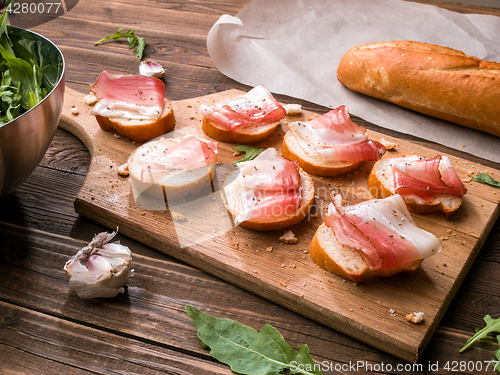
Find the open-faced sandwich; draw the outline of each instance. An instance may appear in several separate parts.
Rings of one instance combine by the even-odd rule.
[[[402,196],[410,212],[421,214],[430,214],[436,212],[443,212],[447,218],[459,208],[463,201],[462,197],[467,191],[447,156],[438,156],[431,158],[426,158],[416,155],[399,155],[394,157],[381,159],[373,167],[368,178],[368,187],[372,195],[377,198],[384,198],[397,193]]]
[[[264,231],[276,231],[297,224],[306,217],[314,201],[314,188],[312,178],[299,167],[298,163],[288,160],[277,153],[276,149],[270,147],[258,155],[254,160],[237,163],[238,169],[227,177],[222,190],[226,207],[233,218],[234,223],[248,229]]]
[[[114,130],[119,134],[138,142],[148,141],[166,133],[175,125],[175,116],[170,101],[164,97],[165,93],[165,85],[163,81],[157,78],[140,75],[115,75],[104,71],[99,76],[94,85],[91,85],[91,90],[99,100],[92,110],[101,128],[106,131]]]
[[[202,128],[205,133],[212,138],[219,141],[235,143],[248,144],[258,143],[266,138],[275,131],[278,126],[280,121],[286,116],[286,110],[282,107],[265,87],[261,86],[257,86],[243,95],[234,97],[229,97],[214,103],[212,106],[202,105],[199,107],[199,111],[203,116]]]
[[[409,274],[414,273],[424,259],[441,251],[441,245],[438,239],[432,234],[421,229],[416,226],[401,196],[397,194],[384,199],[375,199],[350,206],[342,207],[342,199],[340,195],[336,195],[328,207],[328,214],[316,232],[310,245],[309,251],[312,258],[319,266],[338,276],[357,282],[367,282],[374,277],[388,277],[403,272]]]
[[[140,147],[131,155],[127,164],[127,170],[131,178],[131,182],[140,194],[145,194],[156,199],[175,200],[184,198],[190,195],[195,197],[211,188],[211,182],[215,172],[218,151],[216,142],[204,140],[191,135],[187,135],[179,138],[170,138],[162,137],[146,143]]]
[[[351,121],[347,106],[341,106],[329,112],[310,121],[299,121],[288,124],[289,129],[285,135],[283,142],[282,153],[287,159],[298,161],[302,169],[311,174],[321,176],[338,176],[349,172],[357,168],[364,161],[377,161],[385,152],[384,146],[377,141],[368,140],[367,129]]]

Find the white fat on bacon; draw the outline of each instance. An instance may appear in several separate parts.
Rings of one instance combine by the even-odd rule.
[[[163,108],[159,106],[142,106],[131,103],[103,98],[93,108],[91,113],[94,115],[100,115],[108,118],[115,119],[120,118],[120,119],[140,121],[157,121],[161,116]]]

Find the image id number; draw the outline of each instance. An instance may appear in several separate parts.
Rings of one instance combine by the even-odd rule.
[[[11,3],[7,6],[6,11],[13,14],[40,14],[53,13],[53,14],[57,13],[60,7],[61,7],[61,3],[55,3],[51,2],[43,3]]]

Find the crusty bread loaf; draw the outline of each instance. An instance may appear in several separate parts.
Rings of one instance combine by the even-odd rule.
[[[205,117],[203,118],[202,127],[203,131],[210,137],[218,141],[231,143],[250,144],[254,144],[262,141],[273,133],[279,125],[279,121],[261,125],[252,125],[241,129],[237,129],[234,131],[229,130],[220,126],[214,122]]]
[[[349,89],[432,116],[500,136],[500,72],[500,63],[492,62],[466,55],[462,52],[447,47],[411,41],[390,41],[386,42],[363,44],[352,48],[345,53],[338,66],[337,75],[338,80]]]
[[[324,269],[340,277],[359,283],[365,283],[374,278],[379,277],[389,277],[402,272],[410,275],[414,273],[423,260],[418,260],[406,263],[401,265],[379,270],[371,270],[363,259],[358,250],[349,246],[342,245],[338,242],[332,229],[323,222],[317,230],[311,242],[309,249],[310,255],[314,262]]]
[[[293,161],[298,161],[301,168],[308,173],[318,176],[332,177],[345,174],[357,168],[361,165],[361,161],[350,162],[344,161],[334,161],[326,159],[320,159],[314,158],[307,154],[299,144],[296,135],[291,131],[287,131],[283,140],[282,151],[282,155],[286,158]]]
[[[161,117],[158,120],[149,122],[140,120],[133,120],[118,118],[110,118],[99,115],[95,116],[102,130],[109,131],[113,130],[124,137],[129,138],[137,142],[143,142],[151,140],[164,134],[171,130],[175,124],[175,118],[172,106],[169,100],[165,98],[164,101],[164,105]]]
[[[277,217],[273,215],[262,217],[241,222],[239,225],[244,228],[260,231],[277,231],[297,224],[307,216],[314,202],[314,184],[312,178],[301,169],[299,169],[301,193],[301,200],[299,208],[293,212],[288,212],[281,216]],[[237,169],[227,177],[222,188],[222,194],[224,203],[229,213],[234,217],[238,214],[232,210],[233,204],[236,200],[240,198],[240,189],[231,190],[227,188],[228,184],[234,180],[235,173],[239,173]]]
[[[367,184],[370,193],[376,198],[385,198],[395,194],[393,172],[393,167],[409,158],[414,158],[416,155],[399,155],[394,157],[381,159],[375,163],[368,177]],[[437,194],[431,203],[426,204],[410,198],[404,198],[409,211],[418,214],[431,214],[437,212],[442,212],[447,218],[457,210],[461,205],[463,200],[461,196],[457,196],[450,194]]]

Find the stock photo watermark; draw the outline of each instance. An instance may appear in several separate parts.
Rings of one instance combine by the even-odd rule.
[[[8,13],[10,25],[26,29],[32,28],[50,21],[67,13],[77,5],[79,0],[18,0],[12,1],[4,0],[0,0],[0,9]]]

